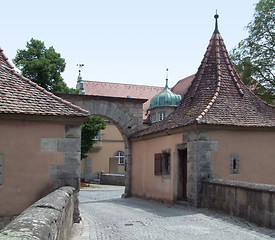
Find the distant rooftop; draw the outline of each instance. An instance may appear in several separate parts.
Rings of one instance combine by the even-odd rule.
[[[113,97],[133,98],[148,99],[148,101],[143,104],[143,116],[144,122],[147,118],[146,113],[146,111],[149,107],[150,101],[150,99],[163,90],[163,87],[150,86],[140,85],[129,84],[113,83],[108,82],[90,81],[83,80],[83,85],[85,92],[86,95],[104,96]]]

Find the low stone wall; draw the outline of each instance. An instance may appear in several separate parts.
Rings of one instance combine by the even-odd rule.
[[[249,221],[257,224],[257,225],[275,229],[275,185],[258,184],[235,181],[224,180],[220,179],[214,179],[210,180],[205,180],[204,184],[203,197],[202,207],[216,209],[223,211],[227,213],[241,217]]]
[[[48,239],[52,240],[59,239],[69,239],[70,232],[73,224],[74,202],[74,187],[62,187],[58,189],[36,202],[28,208],[23,212],[0,232],[0,239],[6,240],[27,239],[25,240]]]
[[[110,185],[114,185],[125,186],[125,175],[121,174],[113,174],[105,173],[101,173],[100,176],[100,184]]]

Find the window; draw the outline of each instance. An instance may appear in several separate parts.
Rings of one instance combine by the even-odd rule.
[[[119,151],[115,153],[114,158],[117,158],[118,160],[118,164],[120,165],[124,165],[125,163],[125,156],[123,151]]]
[[[161,153],[156,153],[154,157],[154,173],[156,176],[165,175],[170,175],[171,163],[170,151],[164,151]]]
[[[163,120],[165,117],[165,112],[160,112],[159,115],[159,121]]]
[[[99,131],[97,135],[98,136],[95,136],[93,140],[95,141],[99,141],[102,140],[101,133],[101,131]]]
[[[240,155],[238,154],[230,154],[230,174],[239,174],[240,172]]]
[[[170,175],[170,152],[164,152],[162,153],[163,159],[163,175]]]

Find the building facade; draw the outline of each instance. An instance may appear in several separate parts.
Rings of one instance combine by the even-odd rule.
[[[184,95],[179,107],[163,120],[155,123],[146,129],[132,137],[131,188],[131,193],[138,196],[166,201],[186,200],[196,206],[200,206],[202,198],[203,183],[204,179],[218,178],[268,184],[275,184],[274,175],[272,171],[275,167],[274,157],[275,153],[274,143],[275,139],[275,108],[262,101],[251,92],[240,79],[230,59],[224,43],[218,29],[218,15],[215,15],[216,21],[216,26],[200,66],[190,86]]]
[[[81,125],[89,116],[89,112],[74,105],[58,97],[42,88],[35,83],[15,72],[12,66],[8,61],[4,54],[2,49],[0,49],[0,147],[0,216],[7,216],[18,215],[29,206],[39,199],[61,186],[68,185],[75,187],[76,191],[79,191],[80,163]],[[75,216],[75,220],[79,217],[78,213],[76,208]],[[77,200],[74,205],[78,207]]]

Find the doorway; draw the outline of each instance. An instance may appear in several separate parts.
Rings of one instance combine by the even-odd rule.
[[[178,200],[182,200],[187,201],[187,148],[183,148],[185,149],[179,149],[178,152],[179,159],[178,178]]]

